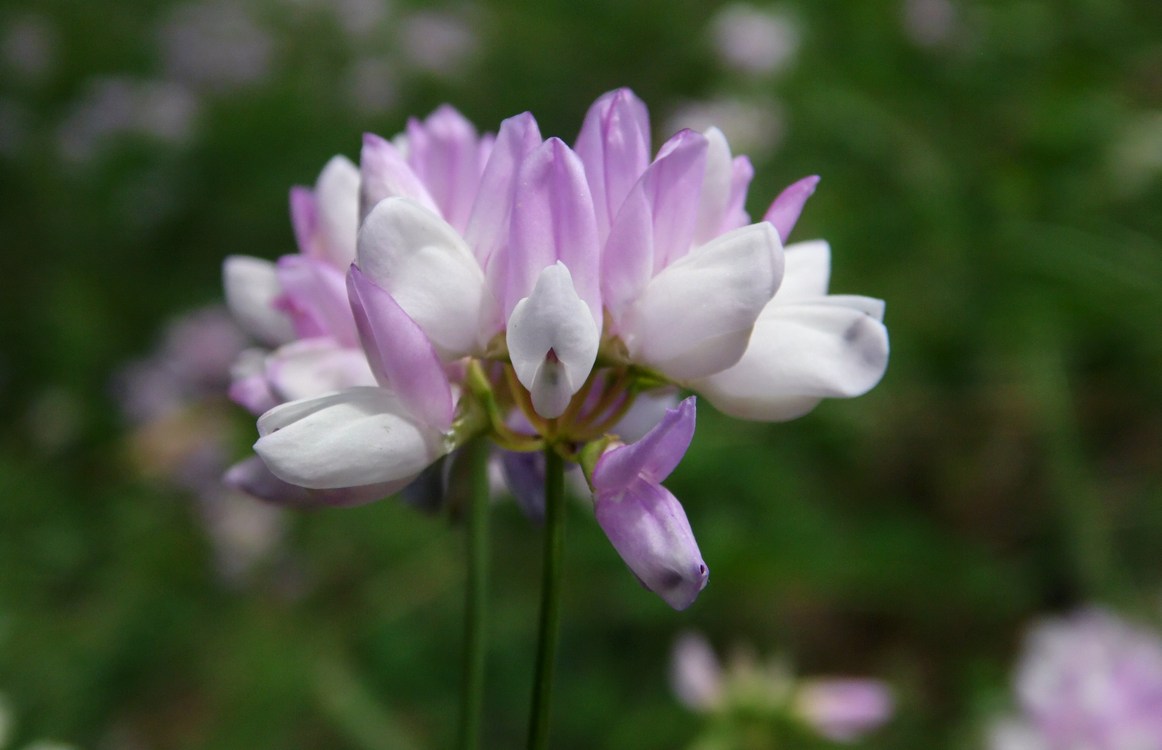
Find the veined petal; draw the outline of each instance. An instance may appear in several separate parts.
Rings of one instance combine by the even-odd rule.
[[[282,312],[275,307],[275,301],[282,291],[278,281],[275,263],[254,257],[233,255],[226,258],[223,264],[224,287],[227,304],[236,321],[249,334],[267,345],[275,345],[295,339],[295,332],[291,320]]]
[[[639,476],[653,483],[660,483],[676,468],[687,450],[694,434],[696,418],[695,397],[688,397],[675,407],[667,410],[661,420],[638,441],[610,449],[601,456],[595,467],[593,481],[596,492],[613,492],[626,487]]]
[[[694,232],[699,216],[699,206],[706,166],[708,141],[706,137],[692,130],[682,130],[669,139],[659,150],[658,156],[642,176],[652,205],[654,242],[654,274],[689,253],[693,243]]]
[[[364,504],[384,498],[397,492],[407,484],[406,480],[381,484],[331,489],[310,489],[285,482],[274,475],[259,457],[253,456],[232,466],[223,477],[224,484],[258,499],[278,505],[298,509],[311,509],[323,507],[350,507]]]
[[[782,191],[773,202],[764,215],[763,220],[772,223],[778,232],[781,240],[786,243],[787,238],[794,227],[808,198],[813,194],[820,180],[819,176],[809,176],[794,183]]]
[[[330,489],[409,481],[446,451],[442,433],[414,422],[396,395],[379,387],[356,387],[325,396],[281,405],[265,413],[258,420],[260,437],[253,447],[274,475],[284,481],[311,489]]]
[[[734,367],[690,384],[720,410],[738,418],[769,421],[789,420],[807,413],[823,398],[860,396],[878,383],[886,368],[889,350],[887,330],[880,321],[882,302],[863,297],[824,297],[817,300],[783,304],[773,301],[759,318],[746,353]]]
[[[593,198],[599,241],[603,243],[608,236],[612,222],[629,192],[650,161],[650,128],[648,111],[644,103],[626,87],[606,93],[598,98],[588,111],[576,142],[576,152],[582,161]]]
[[[479,186],[485,158],[475,127],[450,105],[442,105],[422,122],[412,119],[407,124],[408,162],[427,188],[442,217],[458,231],[464,231]]]
[[[830,248],[828,243],[822,239],[791,244],[784,248],[785,266],[783,280],[776,294],[775,304],[812,300],[825,296],[828,288],[830,271]]]
[[[345,269],[354,259],[356,247],[356,236],[359,224],[359,170],[347,157],[335,156],[325,166],[317,181],[314,193],[318,212],[319,224],[323,241],[321,257],[340,269]]]
[[[666,488],[640,478],[618,493],[599,492],[595,498],[595,514],[599,524],[618,553],[647,589],[659,595],[674,609],[681,610],[690,606],[707,583],[708,570],[702,558],[686,515],[680,503]]]
[[[363,145],[360,157],[360,206],[359,221],[363,221],[377,203],[388,197],[402,197],[411,199],[430,211],[438,215],[439,209],[420,179],[413,171],[404,157],[392,143],[374,134],[366,133],[363,138]]]
[[[481,267],[487,270],[492,259],[508,243],[509,225],[518,170],[525,157],[543,142],[534,117],[528,112],[503,120],[482,177],[480,187],[464,236],[469,246],[474,252]]]
[[[509,320],[507,331],[507,343],[513,366],[519,380],[529,390],[536,413],[547,418],[554,418],[563,413],[574,393],[578,391],[588,377],[596,359],[600,335],[586,305],[574,289],[569,270],[563,263],[559,262],[542,270],[530,296],[517,303]]]
[[[291,255],[278,259],[276,273],[282,293],[275,301],[275,305],[291,319],[299,338],[328,336],[344,345],[353,347],[359,344],[347,298],[343,272],[324,261],[300,255]]]
[[[453,227],[415,202],[401,198],[389,198],[379,203],[368,216],[359,235],[358,265],[367,278],[391,294],[395,301],[423,330],[444,360],[457,359],[476,351],[500,326],[495,302],[485,286],[483,274],[475,258]]]
[[[512,215],[510,245],[506,270],[507,282],[504,311],[510,315],[519,300],[529,296],[543,269],[560,260],[568,267],[576,293],[587,305],[594,321],[600,329],[602,321],[599,269],[599,252],[593,205],[581,160],[560,139],[550,138],[526,157],[520,167],[514,200],[515,209]]]
[[[278,403],[309,398],[356,386],[373,386],[376,382],[368,365],[367,359],[361,349],[342,346],[332,339],[317,338],[297,341],[280,347],[265,358],[265,378]]]
[[[725,369],[739,360],[746,349],[755,321],[774,293],[782,277],[783,253],[776,233],[770,224],[760,223],[730,232],[697,249],[668,267],[651,280],[636,303],[627,312],[622,330],[632,360],[654,367],[673,379],[684,380],[703,377]]]
[[[351,305],[362,342],[373,371],[382,385],[394,391],[419,421],[438,430],[448,430],[452,424],[454,408],[449,380],[435,349],[420,327],[402,310],[389,293],[373,283],[355,265],[349,271],[347,282]]]

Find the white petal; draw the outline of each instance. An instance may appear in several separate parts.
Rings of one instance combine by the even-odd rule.
[[[290,483],[312,489],[351,487],[404,480],[413,477],[446,452],[440,432],[419,426],[406,416],[407,412],[394,394],[378,387],[356,387],[318,398],[293,402],[276,407],[260,417],[258,423],[260,438],[253,447],[275,476]]]
[[[275,345],[293,340],[295,335],[291,320],[274,306],[274,301],[282,293],[274,263],[256,257],[235,255],[226,258],[223,265],[224,286],[227,305],[240,326],[249,334],[266,344]]]
[[[827,294],[830,269],[830,248],[828,242],[821,240],[788,244],[784,249],[785,267],[783,280],[774,298],[780,303],[820,297]]]
[[[705,173],[703,181],[694,240],[695,244],[703,244],[720,234],[731,196],[733,169],[733,162],[731,152],[725,136],[718,128],[712,127],[703,133],[708,142]]]
[[[599,341],[599,332],[587,306],[574,289],[569,269],[560,261],[540,273],[530,296],[518,301],[508,322],[507,339],[510,356],[518,378],[529,391],[538,414],[553,419],[563,413],[573,394],[578,391],[589,375],[596,358]]]
[[[851,397],[863,394],[879,382],[886,368],[889,349],[887,331],[879,319],[882,315],[882,302],[860,297],[826,297],[808,302],[784,305],[772,302],[760,317],[745,355],[733,368],[689,384],[721,411],[739,418],[772,421],[793,419],[809,411],[824,397]]]
[[[460,236],[448,223],[413,201],[401,198],[389,198],[379,203],[368,216],[359,234],[358,266],[365,275],[392,295],[399,306],[420,326],[444,359],[455,359],[476,352],[500,327],[497,305],[485,286],[484,275],[477,261]]]
[[[271,387],[283,402],[309,398],[356,386],[374,386],[376,382],[363,351],[358,348],[341,346],[332,339],[314,338],[290,343],[271,353],[266,360],[265,374]]]
[[[360,175],[359,170],[347,157],[335,156],[325,166],[316,183],[315,194],[318,207],[320,225],[325,238],[327,259],[344,272],[354,259],[359,218],[359,197]]]
[[[627,314],[623,332],[632,360],[653,366],[675,380],[700,378],[725,369],[737,362],[745,350],[755,321],[778,287],[782,272],[782,250],[777,234],[769,223],[759,223],[732,231],[696,249],[655,276]]]

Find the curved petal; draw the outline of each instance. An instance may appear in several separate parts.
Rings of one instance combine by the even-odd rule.
[[[727,232],[747,225],[751,223],[749,214],[745,211],[745,206],[749,185],[754,175],[754,169],[748,157],[744,156],[739,156],[734,158],[732,165],[732,172],[730,198],[722,224],[719,228],[719,232]]]
[[[520,301],[514,309],[507,328],[507,343],[513,366],[520,382],[529,390],[535,410],[543,417],[554,418],[563,413],[574,393],[578,391],[588,377],[596,359],[599,341],[599,332],[589,313],[589,309],[574,289],[569,270],[563,263],[559,262],[542,270],[530,296]]]
[[[631,359],[654,367],[673,379],[682,380],[704,377],[727,368],[737,362],[745,350],[755,321],[778,287],[782,274],[782,248],[771,224],[761,223],[730,232],[697,249],[665,269],[651,280],[636,303],[628,310],[622,329]]]
[[[343,272],[326,262],[299,255],[291,255],[278,259],[276,274],[282,293],[275,301],[275,305],[292,320],[298,337],[305,338],[324,336],[332,338],[346,346],[357,346],[358,339],[347,297]]]
[[[660,483],[674,470],[683,457],[693,437],[696,419],[695,397],[688,397],[675,407],[667,410],[662,419],[638,441],[610,449],[599,458],[594,470],[593,482],[596,492],[615,492],[628,486],[639,476],[653,483]]]
[[[278,403],[314,397],[351,387],[376,385],[364,352],[358,348],[344,347],[329,339],[317,338],[293,342],[277,349],[265,358],[265,378]]]
[[[696,227],[694,234],[694,243],[699,245],[704,244],[722,233],[726,215],[731,203],[734,166],[729,145],[723,133],[718,128],[710,127],[704,134],[708,146],[706,156],[705,169],[698,209]]]
[[[234,489],[273,504],[298,509],[311,509],[325,507],[351,507],[366,504],[386,497],[399,491],[408,482],[402,481],[356,487],[329,489],[310,489],[287,483],[275,476],[258,456],[253,456],[232,466],[223,477],[223,483]]]
[[[809,176],[794,183],[782,191],[773,202],[764,215],[763,220],[772,223],[778,232],[781,240],[785,243],[787,238],[794,227],[806,202],[814,192],[820,180],[819,176]]]
[[[621,88],[607,93],[598,98],[589,109],[576,142],[575,150],[583,165],[593,200],[599,241],[604,243],[609,233],[612,222],[626,197],[650,161],[650,128],[648,111],[644,103],[628,88]]]
[[[392,143],[372,133],[365,133],[363,139],[363,145],[360,157],[360,180],[359,221],[363,221],[377,203],[389,197],[402,197],[411,199],[434,213],[439,213],[437,206],[418,176],[414,173],[403,155]]]
[[[291,189],[289,201],[292,225],[300,254],[305,256],[320,257],[322,253],[321,249],[317,247],[319,231],[319,223],[318,208],[313,191],[309,188],[301,186],[296,186]]]
[[[389,198],[379,203],[368,216],[359,235],[358,265],[367,278],[391,294],[396,302],[423,330],[445,360],[457,359],[476,351],[500,326],[495,302],[485,287],[483,274],[474,256],[451,226],[415,202],[402,198]]]
[[[258,415],[274,407],[279,401],[272,392],[265,373],[267,351],[253,348],[242,351],[231,367],[230,372],[231,381],[228,391],[228,397],[254,414]]]
[[[600,329],[602,317],[599,271],[599,251],[593,205],[581,160],[560,139],[550,138],[525,158],[520,167],[514,200],[509,251],[505,272],[507,280],[504,309],[509,316],[519,300],[529,296],[542,271],[560,260],[568,267],[576,293],[588,307],[594,321]]]
[[[828,242],[821,240],[790,244],[784,248],[785,266],[783,280],[775,296],[775,304],[812,300],[826,296],[829,283],[830,267],[830,248]]]
[[[275,264],[269,261],[249,256],[232,255],[226,258],[223,264],[223,279],[227,305],[237,322],[247,333],[266,344],[275,345],[295,339],[295,332],[291,320],[275,306],[275,301],[282,291],[278,281]]]
[[[643,176],[652,208],[654,243],[654,274],[688,253],[691,249],[699,212],[699,206],[706,166],[708,138],[689,129],[678,132],[660,148],[657,157]]]
[[[643,437],[661,421],[668,411],[676,407],[679,402],[677,388],[661,388],[638,394],[629,409],[610,432],[626,443],[636,442]]]
[[[335,156],[325,166],[317,181],[314,193],[318,212],[319,226],[323,240],[321,257],[340,269],[344,269],[354,260],[356,247],[356,236],[359,224],[359,189],[360,177],[359,170],[347,157]]]
[[[738,418],[769,421],[784,421],[804,415],[824,397],[850,397],[862,395],[878,383],[886,368],[889,350],[887,330],[880,321],[882,301],[858,297],[824,297],[815,301],[783,305],[773,301],[756,324],[749,348],[739,362],[731,368],[690,384],[719,410]]]
[[[283,404],[265,413],[258,420],[260,437],[253,447],[275,476],[289,483],[313,489],[330,489],[409,481],[446,451],[442,433],[414,422],[396,395],[378,387],[355,387],[326,396]]]
[[[431,343],[420,327],[398,306],[390,294],[367,279],[357,266],[351,266],[347,282],[351,305],[362,342],[372,369],[380,383],[394,391],[420,421],[438,430],[448,430],[452,424],[454,408],[449,380]]]
[[[595,514],[599,524],[619,554],[645,587],[657,594],[675,609],[682,610],[690,606],[707,583],[709,571],[702,558],[684,510],[675,497],[662,486],[639,479],[619,493],[598,493],[595,499]]]

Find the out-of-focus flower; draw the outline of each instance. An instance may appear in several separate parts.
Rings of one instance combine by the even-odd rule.
[[[47,18],[32,14],[28,14],[21,17],[7,20],[6,27],[0,42],[0,58],[11,72],[26,80],[37,81],[43,78],[51,71],[56,59],[58,42],[55,31]]]
[[[1019,714],[997,721],[990,730],[989,747],[993,750],[1056,750],[1060,748],[1085,748],[1089,750],[1135,750],[1162,747],[1162,638],[1158,633],[1126,622],[1106,611],[1093,609],[1040,623],[1029,632],[1013,684]]]
[[[444,76],[452,76],[464,69],[466,64],[478,48],[478,39],[468,19],[455,13],[444,11],[420,11],[399,18],[397,22],[397,34],[404,62],[412,67],[428,73]]]
[[[948,0],[905,0],[902,9],[903,26],[906,34],[915,44],[925,47],[934,47],[947,41],[956,30],[958,15],[956,7]]]
[[[58,145],[62,156],[69,161],[82,162],[90,160],[110,141],[118,137],[136,136],[149,138],[172,145],[181,145],[191,137],[199,107],[198,100],[185,88],[173,83],[157,81],[141,81],[123,78],[99,78],[90,83],[86,92],[57,130]]]
[[[666,129],[672,131],[687,128],[702,132],[712,126],[720,129],[734,147],[753,155],[769,154],[777,150],[785,135],[785,119],[780,105],[776,102],[758,98],[720,97],[701,101],[689,101],[677,107],[666,120]]]
[[[259,83],[269,75],[273,53],[273,42],[268,33],[259,26],[241,4],[216,1],[188,4],[176,7],[157,32],[158,44],[162,52],[166,74],[172,80],[193,89],[218,93],[233,91]]]
[[[711,30],[716,51],[725,64],[739,71],[752,74],[772,74],[785,69],[793,63],[799,46],[799,33],[796,23],[784,13],[743,3],[734,3],[726,6],[719,10],[712,21]]]
[[[400,489],[469,439],[488,434],[504,449],[535,452],[549,446],[587,467],[599,520],[614,546],[646,586],[679,609],[691,604],[708,575],[680,503],[659,483],[679,461],[693,431],[693,401],[635,430],[645,435],[629,446],[613,436],[641,393],[670,394],[675,386],[705,387],[712,401],[747,419],[785,419],[803,413],[825,396],[855,396],[875,384],[887,363],[887,340],[880,304],[870,299],[826,296],[827,246],[810,245],[796,254],[796,274],[781,297],[775,296],[784,275],[784,244],[817,180],[803,179],[778,196],[761,221],[752,223],[743,206],[753,171],[747,157],[734,155],[721,130],[680,131],[653,152],[646,106],[624,88],[601,96],[589,109],[573,149],[558,138],[543,138],[531,113],[505,119],[496,136],[482,135],[454,109],[443,107],[391,140],[365,135],[358,171],[341,157],[328,164],[314,190],[292,192],[292,217],[301,253],[276,263],[235,257],[226,263],[227,298],[241,321],[276,352],[240,363],[234,395],[255,409],[275,406],[260,417],[257,450],[271,476],[251,462],[231,474],[241,487],[286,489],[286,503],[352,504]],[[517,487],[538,470],[535,462],[508,461],[506,466]],[[341,379],[363,366],[373,381],[347,384]],[[532,514],[537,497],[518,488]],[[353,256],[343,297],[340,278]]]
[[[706,639],[698,633],[688,632],[679,637],[675,643],[671,663],[670,681],[674,693],[687,708],[699,713],[724,716],[736,711],[743,711],[765,717],[771,721],[788,720],[808,728],[816,734],[836,742],[851,742],[884,724],[891,718],[894,708],[890,690],[883,682],[871,679],[843,678],[795,678],[784,663],[776,660],[763,665],[746,652],[740,652],[724,668]]]

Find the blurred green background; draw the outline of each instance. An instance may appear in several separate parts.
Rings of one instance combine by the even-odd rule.
[[[1009,670],[1023,630],[1036,616],[1097,602],[1155,622],[1162,613],[1162,7],[1156,0],[792,0],[750,7],[772,23],[705,0],[496,0],[450,5],[352,0],[9,2],[0,7],[0,678],[13,749],[47,737],[85,748],[392,749],[451,747],[459,676],[462,538],[455,527],[391,500],[355,509],[284,515],[241,509],[237,529],[168,474],[168,443],[227,435],[231,460],[247,454],[253,420],[209,396],[180,418],[145,427],[124,414],[117,372],[155,347],[169,318],[220,299],[220,260],[233,252],[272,258],[295,250],[286,205],[290,185],[310,184],[331,154],[357,155],[362,131],[390,134],[448,101],[484,130],[527,108],[545,132],[573,141],[587,106],[606,89],[629,85],[650,105],[657,143],[680,125],[716,122],[757,167],[748,209],[759,216],[781,187],[809,173],[823,178],[792,239],[827,238],[833,247],[832,291],[885,298],[893,353],[885,380],[865,398],[828,402],[792,424],[743,424],[702,409],[693,448],[668,484],[685,505],[712,576],[692,609],[677,614],[635,583],[581,503],[571,508],[567,532],[565,612],[553,735],[557,749],[660,750],[687,746],[702,721],[676,702],[665,676],[675,634],[696,628],[722,650],[735,642],[789,658],[801,674],[861,674],[889,680],[900,704],[895,720],[864,743],[868,748],[981,748],[981,726],[1009,704]],[[540,533],[508,502],[495,508],[486,746],[521,746],[534,653]]]

